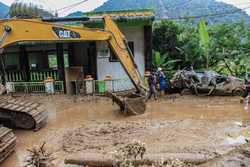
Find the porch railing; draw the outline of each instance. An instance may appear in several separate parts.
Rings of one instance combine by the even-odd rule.
[[[51,77],[55,80],[59,80],[58,70],[57,72],[57,70],[53,70],[49,69],[47,70],[31,70],[30,73],[30,79],[32,82],[39,81],[43,81],[49,77]]]
[[[120,92],[130,90],[134,88],[134,87],[131,81],[127,78],[122,78],[124,79],[117,79],[105,81],[98,80],[88,81],[75,81],[74,84],[74,89],[72,92],[72,93],[77,94],[105,94],[106,91],[113,92]],[[146,78],[145,81],[145,86],[147,86],[146,82]]]
[[[18,82],[25,81],[26,75],[27,74],[23,71],[17,70],[10,70],[6,71],[5,78],[3,74],[2,74],[1,78],[4,79],[4,77],[7,81],[14,82]]]
[[[14,88],[14,92],[18,92],[33,93],[44,93],[46,92],[45,87],[45,86],[44,82],[15,82],[13,83]],[[54,84],[55,92],[60,92],[58,93],[64,92],[64,88],[63,81],[55,81],[55,86]]]
[[[33,70],[29,71],[29,74],[30,80],[28,81],[35,82],[39,82],[43,81],[49,77],[51,77],[57,81],[59,80],[59,78],[58,71],[53,69],[46,69],[42,70]],[[9,82],[27,82],[27,75],[29,75],[25,73],[25,71],[15,70],[8,70],[5,75],[5,77],[3,73],[0,73],[0,79],[4,79],[4,78]]]

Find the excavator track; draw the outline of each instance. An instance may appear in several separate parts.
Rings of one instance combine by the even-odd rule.
[[[40,103],[18,99],[11,97],[0,97],[0,120],[5,123],[6,126],[9,126],[13,128],[19,128],[29,130],[33,129],[34,130],[38,130],[44,126],[47,123],[48,113]]]
[[[9,129],[5,127],[0,126],[0,165],[1,163],[1,162],[5,160],[10,154],[14,152],[16,144],[16,138],[14,134],[11,129]]]

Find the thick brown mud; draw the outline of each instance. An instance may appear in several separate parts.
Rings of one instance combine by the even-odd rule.
[[[246,139],[250,137],[250,109],[245,110],[238,97],[207,97],[185,96],[172,95],[164,97],[158,101],[152,101],[147,103],[147,112],[143,115],[127,117],[120,114],[118,106],[112,104],[110,99],[99,97],[72,97],[60,95],[50,96],[43,96],[35,95],[21,98],[36,100],[45,104],[49,112],[49,117],[48,124],[38,132],[15,130],[17,137],[17,151],[2,164],[3,167],[20,167],[27,153],[26,149],[30,148],[34,145],[39,145],[45,141],[48,149],[54,152],[56,166],[64,167],[63,162],[66,157],[81,153],[106,153],[111,152],[129,142],[133,140],[139,140],[146,143],[148,153],[171,153],[175,154],[182,153],[191,153],[204,155],[209,158],[214,157],[220,154],[224,154],[234,149],[236,144],[241,144],[236,141],[237,137],[244,136]],[[235,138],[236,143],[232,142]]]

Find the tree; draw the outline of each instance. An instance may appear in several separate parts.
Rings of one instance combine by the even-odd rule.
[[[176,48],[176,46],[180,45],[178,43],[178,34],[179,34],[181,30],[179,25],[171,21],[163,20],[165,21],[159,21],[155,23],[154,22],[153,37],[153,46],[154,50],[159,51],[162,55],[167,52],[169,56],[173,58],[177,56],[179,51]]]
[[[26,18],[43,17],[52,17],[53,15],[49,12],[36,6],[31,3],[29,3],[29,4],[16,2],[11,5],[9,13],[10,15],[10,17],[17,17]]]

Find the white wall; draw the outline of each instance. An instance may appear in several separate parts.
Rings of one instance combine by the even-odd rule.
[[[113,79],[125,79],[127,80],[121,83],[123,84],[117,84],[116,89],[123,90],[128,89],[134,87],[128,78],[128,77],[125,71],[121,65],[120,62],[110,62],[109,60],[110,52],[107,48],[107,43],[105,42],[97,42],[97,68],[98,80],[102,80],[104,79],[106,75],[112,75]],[[144,75],[145,68],[144,55],[144,31],[143,27],[137,27],[131,28],[133,27],[129,28],[123,28],[122,31],[126,37],[128,41],[133,41],[134,43],[134,51],[135,61],[141,74]]]

